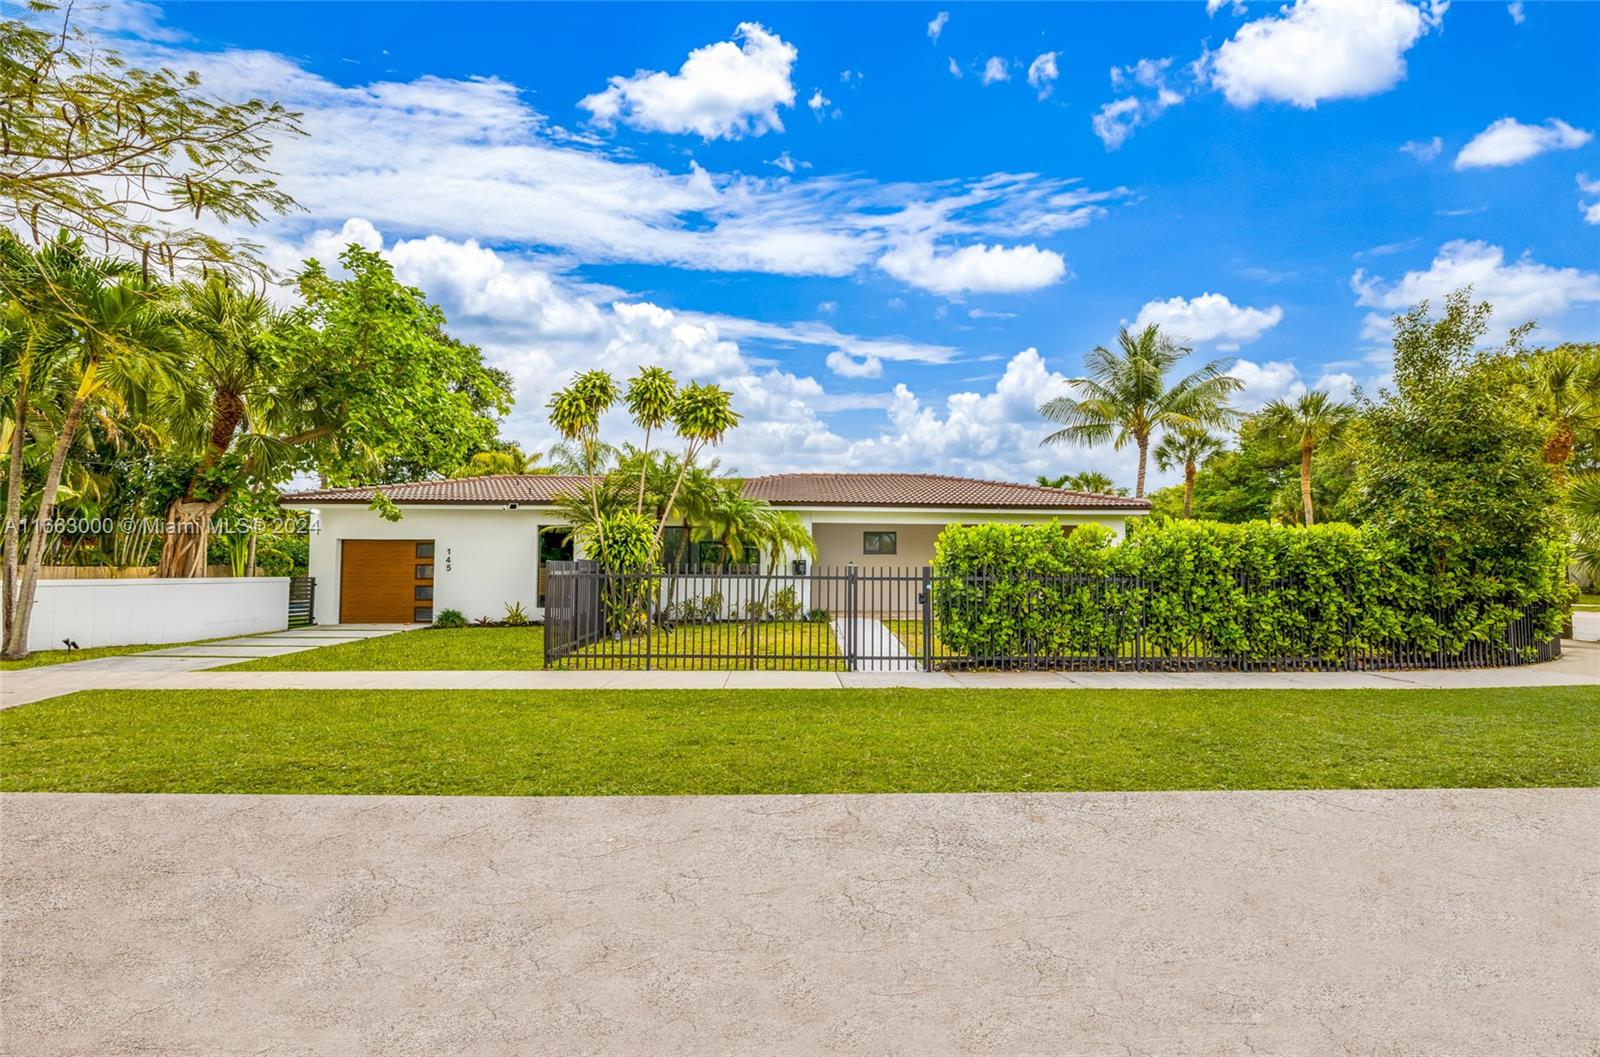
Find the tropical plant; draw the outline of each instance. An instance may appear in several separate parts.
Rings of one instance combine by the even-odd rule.
[[[474,453],[463,463],[447,475],[451,478],[463,478],[483,476],[549,474],[556,471],[540,465],[542,452],[525,453],[515,444],[508,444],[503,447]]]
[[[241,103],[222,102],[202,87],[197,73],[132,68],[114,51],[82,34],[66,7],[58,26],[45,26],[43,17],[60,9],[35,2],[28,17],[0,21],[0,118],[7,164],[0,166],[0,227],[29,231],[36,243],[62,229],[138,260],[146,279],[154,265],[170,273],[196,264],[261,268],[248,241],[226,242],[208,227],[184,225],[190,219],[250,224],[295,208],[292,199],[275,185],[264,166],[275,140],[300,134],[299,115],[257,98]]]
[[[456,629],[468,626],[468,622],[460,610],[454,609],[444,609],[436,614],[431,627],[441,629]]]
[[[1036,475],[1036,482],[1039,486],[1066,489],[1101,495],[1124,496],[1128,493],[1125,487],[1116,486],[1112,478],[1102,472],[1090,470],[1076,473],[1058,475],[1053,477],[1045,475]]]
[[[531,621],[520,601],[505,604],[505,616],[503,622],[506,626],[518,627],[530,625]]]
[[[1198,463],[1223,449],[1223,439],[1202,426],[1186,425],[1167,433],[1153,451],[1158,467],[1165,472],[1181,466],[1184,472],[1182,518],[1189,519],[1192,515],[1194,487]]]
[[[1545,424],[1546,433],[1542,447],[1543,460],[1562,475],[1579,445],[1593,444],[1600,431],[1600,345],[1565,345],[1535,353],[1521,363],[1520,378],[1533,397],[1535,412]]]
[[[65,235],[34,253],[10,233],[0,229],[0,284],[37,327],[60,327],[61,360],[50,376],[51,393],[33,392],[30,397],[33,408],[58,399],[62,414],[38,499],[34,528],[17,577],[2,657],[15,659],[27,656],[27,637],[40,566],[53,520],[67,455],[76,441],[86,412],[99,404],[119,413],[133,410],[168,374],[176,358],[177,336],[170,310],[129,265],[90,258],[79,241]],[[11,490],[20,492],[20,479],[9,480]],[[7,548],[14,555],[18,540]]]
[[[1301,506],[1304,525],[1312,525],[1315,520],[1312,493],[1312,456],[1319,446],[1339,442],[1355,416],[1355,405],[1334,400],[1325,390],[1311,390],[1292,401],[1280,399],[1267,404],[1257,418],[1257,428],[1283,448],[1295,452],[1299,457]]]
[[[1571,478],[1570,499],[1574,534],[1573,538],[1572,555],[1576,569],[1590,585],[1600,584],[1600,471],[1588,471]]]
[[[1135,334],[1122,327],[1115,352],[1098,345],[1086,358],[1087,375],[1068,381],[1074,395],[1056,397],[1039,406],[1039,413],[1062,428],[1046,436],[1042,444],[1100,444],[1109,440],[1117,450],[1132,442],[1138,448],[1138,466],[1135,496],[1144,497],[1149,447],[1156,434],[1185,425],[1215,426],[1226,423],[1232,415],[1226,399],[1243,384],[1224,372],[1228,361],[1214,360],[1175,381],[1167,381],[1178,362],[1191,351],[1168,340],[1153,323]]]

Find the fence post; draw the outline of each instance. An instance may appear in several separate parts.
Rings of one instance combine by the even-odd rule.
[[[656,584],[653,570],[646,570],[641,576],[642,580],[645,618],[644,629],[645,646],[644,671],[652,671],[652,651],[654,627],[654,603]]]
[[[848,564],[846,574],[846,594],[845,601],[846,617],[845,621],[847,670],[854,672],[857,667],[857,652],[855,611],[857,603],[858,571],[854,562]]]
[[[922,634],[923,670],[930,673],[933,669],[933,607],[932,588],[933,572],[931,567],[925,565],[922,570]]]

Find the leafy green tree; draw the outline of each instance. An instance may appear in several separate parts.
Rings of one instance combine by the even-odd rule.
[[[38,499],[34,528],[18,573],[3,652],[5,659],[24,658],[36,587],[68,454],[75,444],[84,415],[100,404],[120,412],[133,408],[168,375],[176,359],[177,333],[169,309],[129,265],[92,259],[77,240],[64,237],[39,252],[31,252],[12,235],[0,229],[0,267],[4,288],[37,326],[62,328],[62,359],[49,380],[64,409]],[[48,396],[35,390],[30,398],[37,408]],[[15,547],[8,546],[8,564],[14,560]],[[20,480],[9,481],[12,490],[20,492]]]
[[[1276,400],[1265,406],[1257,419],[1258,431],[1284,448],[1297,454],[1299,462],[1301,506],[1304,525],[1315,523],[1312,487],[1312,465],[1314,453],[1320,446],[1337,442],[1343,437],[1355,414],[1354,405],[1333,400],[1325,390],[1311,390],[1294,401]]]
[[[1238,379],[1224,373],[1227,361],[1215,360],[1173,382],[1168,380],[1179,361],[1191,351],[1170,341],[1152,324],[1135,334],[1123,327],[1115,352],[1099,345],[1086,357],[1087,376],[1069,380],[1074,396],[1059,396],[1038,407],[1039,413],[1062,428],[1045,437],[1043,444],[1100,444],[1109,440],[1117,450],[1132,442],[1139,449],[1135,496],[1144,497],[1147,463],[1152,438],[1161,432],[1187,425],[1214,426],[1226,423],[1231,416],[1227,397],[1243,385]]]
[[[31,232],[36,243],[63,229],[139,262],[146,275],[157,266],[170,274],[197,265],[261,269],[254,259],[255,246],[245,241],[228,242],[195,223],[203,219],[251,224],[295,208],[292,199],[276,186],[265,166],[275,139],[300,134],[299,115],[266,101],[223,102],[204,90],[196,73],[131,68],[116,52],[84,35],[65,12],[50,4],[32,4],[32,16],[0,21],[0,204],[0,226]]]
[[[1194,487],[1198,463],[1221,451],[1224,445],[1223,439],[1203,426],[1182,426],[1167,433],[1156,447],[1154,453],[1157,464],[1164,472],[1182,466],[1184,473],[1182,517],[1188,520],[1192,515]]]
[[[1415,595],[1454,612],[1452,636],[1471,635],[1499,616],[1499,606],[1551,598],[1565,575],[1568,535],[1559,489],[1543,457],[1544,431],[1525,403],[1508,397],[1498,360],[1517,353],[1526,325],[1512,329],[1506,347],[1498,352],[1478,347],[1489,328],[1490,305],[1472,302],[1469,288],[1448,295],[1442,316],[1431,317],[1427,301],[1394,318],[1394,387],[1363,403],[1359,440],[1364,452],[1348,502],[1354,514],[1398,546],[1394,575]]]

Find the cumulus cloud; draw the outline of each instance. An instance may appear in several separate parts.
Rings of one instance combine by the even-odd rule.
[[[1211,82],[1235,106],[1248,107],[1263,101],[1286,102],[1302,108],[1314,108],[1322,100],[1370,96],[1392,88],[1406,75],[1405,53],[1443,17],[1446,2],[1419,7],[1401,0],[1366,0],[1357,4],[1339,0],[1301,0],[1277,14],[1247,22],[1210,57]]]
[[[1577,175],[1577,184],[1581,195],[1592,199],[1586,202],[1580,199],[1579,208],[1584,217],[1586,223],[1592,225],[1600,225],[1600,180],[1590,180],[1585,172]]]
[[[1027,82],[1038,92],[1038,98],[1042,100],[1049,96],[1059,75],[1057,63],[1057,52],[1051,51],[1040,54],[1030,64],[1027,70]]]
[[[940,11],[927,25],[927,36],[934,42],[938,41],[950,17],[948,11]]]
[[[1357,270],[1350,280],[1360,306],[1401,311],[1425,299],[1439,304],[1447,294],[1463,286],[1472,285],[1474,298],[1488,301],[1493,306],[1495,335],[1503,335],[1509,327],[1534,319],[1551,331],[1558,331],[1562,317],[1575,307],[1600,304],[1600,273],[1572,268],[1559,268],[1536,262],[1527,255],[1508,263],[1503,248],[1480,241],[1457,240],[1444,244],[1426,270],[1410,271],[1391,283]]]
[[[1284,313],[1278,305],[1263,309],[1235,305],[1227,296],[1215,293],[1205,293],[1192,299],[1175,296],[1164,301],[1151,301],[1143,306],[1134,322],[1136,329],[1155,324],[1169,337],[1187,342],[1214,344],[1221,350],[1236,350],[1241,344],[1254,341],[1281,321]]]
[[[883,368],[881,360],[873,356],[867,356],[857,359],[842,351],[835,351],[828,354],[825,361],[828,368],[842,377],[851,378],[881,378]]]
[[[982,72],[981,79],[982,84],[986,86],[994,83],[1008,81],[1010,77],[1009,66],[1005,60],[997,56],[991,56],[987,61]]]
[[[1454,168],[1458,170],[1515,165],[1548,151],[1574,149],[1584,146],[1594,138],[1593,133],[1570,125],[1558,119],[1551,118],[1542,125],[1524,124],[1511,117],[1504,117],[1494,122],[1468,142],[1455,159]]]
[[[698,134],[706,139],[732,139],[784,130],[778,107],[793,107],[796,92],[789,76],[798,50],[758,23],[748,22],[738,25],[733,40],[721,41],[693,50],[675,75],[659,71],[640,71],[629,77],[613,76],[605,90],[580,100],[578,106],[590,111],[596,124],[609,128],[619,121],[641,130]]]
[[[1400,152],[1408,154],[1420,162],[1425,163],[1430,162],[1439,156],[1443,148],[1443,142],[1441,137],[1436,136],[1428,140],[1408,141],[1398,148]]]
[[[965,78],[962,69],[955,58],[951,57],[948,61],[948,69],[950,74],[957,79]]]
[[[806,104],[819,121],[828,115],[828,109],[833,102],[824,95],[819,87],[813,93]]]
[[[1334,400],[1349,400],[1357,384],[1355,377],[1347,372],[1325,372],[1308,385],[1296,364],[1283,361],[1254,362],[1247,360],[1237,360],[1227,372],[1239,380],[1242,386],[1231,398],[1233,404],[1244,411],[1254,411],[1275,400],[1294,400],[1313,389],[1326,391]]]
[[[1066,275],[1065,262],[1059,254],[1033,245],[1006,246],[977,243],[946,253],[937,252],[930,240],[912,239],[891,249],[879,259],[879,266],[887,273],[911,285],[945,295],[975,292],[1019,292],[1035,290],[1059,281]]]

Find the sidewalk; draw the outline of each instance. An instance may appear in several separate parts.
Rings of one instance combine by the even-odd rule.
[[[928,673],[913,670],[842,673],[765,671],[362,671],[331,672],[222,672],[186,670],[153,665],[149,654],[4,674],[0,709],[89,689],[224,690],[333,689],[436,690],[751,689],[971,688],[1098,689],[1399,689],[1600,685],[1600,644],[1566,641],[1562,658],[1549,663],[1507,668],[1365,672],[1201,672],[1179,673],[1016,672]],[[192,658],[153,658],[156,662]]]

